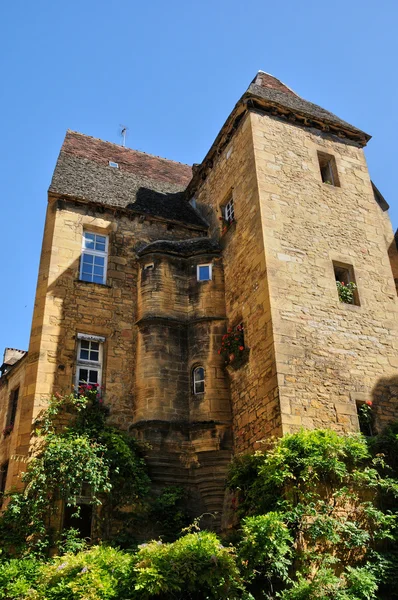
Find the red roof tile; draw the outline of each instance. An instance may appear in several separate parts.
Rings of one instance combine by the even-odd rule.
[[[120,170],[125,171],[149,178],[161,182],[174,184],[184,186],[188,184],[192,176],[192,170],[190,166],[182,163],[177,162],[134,150],[73,131],[68,130],[61,151],[76,157],[88,159],[106,166],[112,161],[118,163]]]

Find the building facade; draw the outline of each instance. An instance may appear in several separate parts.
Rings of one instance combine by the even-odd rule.
[[[82,382],[103,385],[112,423],[151,443],[148,459],[155,484],[183,484],[190,489],[193,513],[222,511],[225,473],[232,454],[255,450],[262,440],[301,428],[323,427],[343,432],[358,430],[358,406],[371,399],[378,428],[397,416],[398,400],[398,253],[385,201],[370,179],[363,150],[370,137],[331,113],[301,98],[277,79],[260,71],[234,108],[202,163],[191,167],[68,131],[50,185],[29,352],[7,350],[0,380],[0,417],[5,425],[0,447],[3,489],[18,488],[29,452],[32,423],[51,393],[68,393]],[[357,284],[350,303],[340,301],[336,282]],[[224,340],[239,344],[233,353],[220,351]]]

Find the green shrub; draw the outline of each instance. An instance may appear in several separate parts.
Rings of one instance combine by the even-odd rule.
[[[129,598],[128,591],[128,584],[131,567],[131,555],[110,547],[96,546],[89,550],[74,554],[68,554],[58,557],[43,565],[38,583],[36,587],[36,596],[32,595],[32,599],[43,600],[103,600],[114,599],[123,600]]]
[[[173,543],[167,544],[156,542],[142,545],[134,560],[134,592],[131,597],[143,600],[149,600],[157,598],[164,600],[172,599],[197,600],[207,599],[212,600],[226,599],[231,600],[246,597],[241,577],[236,562],[236,558],[232,548],[225,548],[215,534],[207,532],[189,533]]]
[[[246,566],[254,580],[251,590],[264,589],[273,594],[275,582],[281,591],[280,583],[281,575],[292,583],[281,596],[284,600],[307,598],[374,598],[373,587],[380,583],[383,590],[388,580],[392,582],[394,569],[388,555],[392,557],[397,537],[397,513],[398,481],[388,475],[388,467],[384,458],[371,452],[370,447],[380,449],[380,443],[372,442],[360,434],[339,435],[332,431],[314,430],[288,435],[276,441],[267,451],[234,460],[229,477],[229,486],[238,495],[238,514],[242,519],[246,514],[263,518],[271,515],[270,521],[251,521],[243,519],[243,540],[239,546],[246,551]],[[290,537],[283,537],[273,545],[274,539],[268,539],[264,532],[271,522],[276,526],[273,536],[282,535],[284,524]],[[280,573],[271,570],[270,551],[275,553],[276,560],[282,560]],[[395,590],[390,584],[387,598],[394,597]],[[362,585],[361,591],[354,591],[354,581],[357,587]],[[249,523],[253,531],[246,531]],[[384,568],[375,568],[383,563]]]
[[[42,565],[40,561],[34,558],[28,558],[24,559],[13,559],[6,561],[0,563],[0,600],[22,600],[29,597],[30,591],[36,584],[39,578]]]

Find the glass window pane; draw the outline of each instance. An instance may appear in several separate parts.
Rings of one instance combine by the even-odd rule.
[[[104,258],[105,257],[95,256],[94,260],[94,264],[98,266],[104,266],[105,263]]]
[[[97,351],[91,351],[90,354],[90,360],[93,361],[98,362],[99,358],[99,352]]]
[[[84,234],[84,246],[85,248],[94,249],[95,245],[95,234],[94,234],[86,232]]]
[[[82,349],[80,353],[80,358],[83,360],[88,360],[89,358],[89,351],[84,349]]]
[[[97,275],[103,276],[103,272],[104,270],[102,266],[94,266],[94,274]]]
[[[87,281],[91,282],[92,280],[92,275],[87,273],[84,273],[83,271],[81,278],[83,281]]]
[[[83,254],[83,263],[89,264],[93,264],[94,260],[94,256],[92,254],[84,253]]]
[[[87,340],[81,340],[80,345],[81,343],[81,348],[89,349],[90,345],[90,342]]]
[[[195,393],[204,393],[204,381],[200,381],[202,382],[196,382],[195,385]]]
[[[97,283],[101,283],[102,285],[103,281],[103,277],[98,275],[94,275],[92,281]]]
[[[199,266],[199,281],[205,281],[210,279],[210,269],[208,265],[202,265],[204,266]]]
[[[97,383],[98,383],[98,371],[94,370],[90,370],[89,373],[89,379],[88,383],[92,384]]]
[[[203,380],[204,380],[204,368],[199,367],[197,368],[196,368],[194,373],[195,379],[196,381]]]
[[[87,382],[88,378],[88,370],[86,369],[81,369],[80,367],[79,372],[79,383],[83,382]]]
[[[105,242],[104,244],[100,243],[96,243],[95,249],[98,251],[105,252]]]

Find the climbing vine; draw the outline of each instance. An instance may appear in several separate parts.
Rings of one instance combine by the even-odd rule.
[[[73,507],[73,515],[78,516],[80,509],[79,500],[83,486],[90,491],[89,503],[99,508],[99,531],[102,537],[107,537],[118,515],[127,506],[141,505],[148,492],[150,483],[141,449],[135,439],[121,431],[106,425],[107,410],[95,388],[91,390],[84,389],[84,394],[53,397],[46,408],[36,421],[34,451],[22,479],[25,486],[23,492],[9,494],[6,507],[0,520],[0,547],[3,552],[45,554],[56,542],[52,525],[58,521],[63,506]]]

